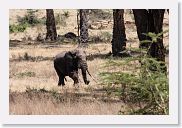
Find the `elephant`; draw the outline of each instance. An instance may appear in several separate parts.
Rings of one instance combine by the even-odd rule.
[[[88,80],[87,79],[87,71],[90,74],[88,70],[88,67],[86,59],[86,52],[84,50],[80,49],[74,49],[76,50],[69,51],[65,51],[60,53],[55,56],[54,63],[54,67],[56,71],[59,78],[58,85],[59,86],[64,86],[65,84],[64,80],[66,76],[68,76],[73,79],[74,83],[74,85],[79,83],[78,69],[81,69],[83,78],[85,84],[87,85],[91,82]]]

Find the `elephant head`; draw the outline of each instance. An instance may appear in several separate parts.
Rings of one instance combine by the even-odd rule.
[[[70,51],[70,55],[71,53],[74,59],[73,58],[73,62],[74,66],[78,68],[79,69],[81,69],[84,82],[84,83],[88,85],[90,81],[88,80],[87,79],[87,73],[85,72],[88,72],[88,67],[86,57],[86,52],[84,50],[80,49],[76,49],[72,51]]]

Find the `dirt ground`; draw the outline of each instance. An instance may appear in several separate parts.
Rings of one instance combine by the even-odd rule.
[[[10,60],[9,68],[9,72],[10,110],[10,114],[27,115],[43,115],[49,115],[53,114],[68,115],[114,115],[118,114],[121,109],[125,110],[127,106],[123,102],[119,97],[108,97],[108,96],[104,89],[104,85],[101,84],[101,80],[99,76],[100,71],[101,72],[109,70],[102,67],[108,60],[104,58],[107,54],[111,52],[111,43],[109,42],[93,44],[90,44],[86,50],[89,57],[93,55],[96,57],[88,60],[88,67],[90,72],[97,82],[95,82],[89,75],[88,77],[90,81],[91,81],[89,85],[84,85],[81,74],[79,71],[80,81],[79,87],[73,85],[73,80],[66,76],[67,81],[65,87],[57,87],[58,78],[55,71],[53,67],[53,60],[54,56],[62,51],[66,51],[75,49],[78,45],[69,43],[65,44],[54,42],[49,42],[44,44],[34,41],[39,33],[46,33],[45,26],[41,26],[36,26],[32,28],[28,28],[25,32],[21,33],[10,33],[9,62]],[[135,24],[131,14],[125,13],[125,19],[126,33],[128,41],[127,42],[127,48],[138,48],[139,42],[137,36]],[[64,34],[68,32],[77,32],[76,15],[76,10],[67,10],[70,12],[70,16],[67,20],[67,27],[61,27],[58,30],[58,34]],[[17,15],[22,16],[26,14],[26,10],[10,10],[10,24],[17,24]],[[108,28],[101,30],[89,30],[90,35],[97,35],[102,32],[108,32],[112,34],[112,28]],[[169,28],[168,14],[166,12],[164,20],[164,30],[168,30]],[[45,17],[45,11],[41,10],[37,12],[37,17]],[[169,39],[167,33],[164,36],[164,43],[166,47],[169,43]],[[27,36],[32,38],[32,40],[22,40]],[[64,12],[56,9],[55,13],[62,13]],[[117,70],[122,71],[122,67],[121,69],[108,69],[111,70]],[[25,60],[26,56],[30,59]],[[168,60],[168,57],[165,59]]]

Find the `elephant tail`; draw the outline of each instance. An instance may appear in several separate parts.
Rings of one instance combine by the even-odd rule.
[[[97,82],[94,78],[90,73],[87,68],[87,71],[91,78],[97,83]]]

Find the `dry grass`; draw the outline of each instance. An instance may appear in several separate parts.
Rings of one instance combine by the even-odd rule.
[[[55,55],[62,51],[66,51],[71,50],[76,48],[77,46],[73,44],[50,43],[44,44],[38,44],[36,43],[28,44],[28,42],[10,42],[10,49],[9,53],[10,65],[9,71],[10,75],[10,114],[24,114],[28,115],[33,114],[60,114],[71,115],[69,114],[82,115],[90,115],[117,114],[121,108],[121,106],[125,106],[121,100],[117,97],[108,97],[106,93],[103,89],[104,85],[100,84],[100,78],[98,74],[103,71],[113,71],[117,70],[119,71],[123,71],[123,69],[108,69],[104,69],[103,64],[107,62],[107,59],[104,59],[105,55],[111,52],[111,46],[110,42],[104,43],[92,44],[86,49],[88,57],[89,56],[95,55],[95,58],[88,60],[88,64],[89,70],[92,75],[97,81],[98,83],[94,82],[89,76],[87,77],[91,80],[90,85],[85,85],[80,74],[80,81],[79,88],[73,86],[73,81],[68,76],[67,79],[66,85],[64,88],[56,86],[58,79],[54,69],[52,60]],[[139,42],[137,37],[136,28],[134,22],[131,16],[128,13],[125,17],[126,23],[126,33],[128,41],[127,42],[127,48],[132,47],[137,49]],[[73,29],[77,26],[75,20],[76,14],[75,10],[70,11],[69,21],[71,21],[67,27],[64,27],[57,31],[60,34],[64,34],[67,32],[71,31],[76,33],[77,29]],[[27,35],[35,38],[39,29],[41,28],[30,28],[24,33],[14,34],[10,34],[10,39],[14,40],[15,39],[19,40]],[[16,16],[22,14],[26,14],[26,12],[22,10],[12,11],[10,17],[10,23],[16,23]],[[49,92],[44,92],[32,93],[26,92],[27,88],[36,89],[44,89]],[[22,59],[26,53],[33,58],[40,58],[42,59],[28,60],[24,60]],[[102,31],[99,30],[90,30],[90,35],[96,35]],[[45,11],[39,11],[37,15],[42,18],[45,14]],[[169,45],[168,39],[168,35],[166,35],[164,39],[165,45]],[[58,96],[59,94],[60,99],[55,101],[54,91]],[[168,23],[168,17],[166,14],[164,23]],[[112,29],[102,30],[111,33]],[[168,25],[164,25],[164,30],[168,29]],[[43,27],[42,31],[45,32],[45,26],[41,26]],[[56,13],[60,12],[57,9],[55,12]]]
[[[53,67],[53,62],[51,58],[51,60],[39,61],[32,62],[30,61],[15,61],[16,59],[18,60],[19,56],[24,56],[25,53],[28,53],[29,56],[34,57],[39,56],[46,57],[50,57],[52,58],[57,54],[62,51],[74,49],[76,47],[72,45],[63,45],[62,48],[47,49],[43,48],[36,48],[28,46],[30,48],[20,49],[10,50],[10,89],[13,91],[25,91],[26,87],[30,87],[34,88],[41,87],[39,88],[44,87],[48,89],[52,87],[57,86],[57,79],[58,79],[55,71]],[[90,72],[93,76],[93,77],[97,78],[99,76],[97,76],[101,66],[104,61],[103,59],[98,58],[91,61],[88,61],[88,65]],[[103,43],[102,45],[95,45],[91,46],[90,47],[88,51],[88,55],[92,53],[99,54],[105,54],[110,50],[106,50],[109,48],[107,43],[103,48]],[[31,72],[35,73],[35,76],[31,77],[25,75],[23,76],[19,75],[22,73],[27,74],[25,73]],[[72,86],[73,82],[68,76],[67,79],[66,85],[68,86]],[[94,50],[96,46],[99,48],[100,53],[97,51],[98,49]],[[91,86],[93,86],[94,82],[95,81],[91,82]],[[82,85],[82,77],[81,80],[81,87]]]
[[[94,60],[88,61],[89,70],[92,75],[98,82],[96,83],[88,76],[91,81],[90,85],[88,86],[84,84],[80,72],[80,81],[79,88],[76,87],[76,92],[73,84],[73,80],[67,77],[66,87],[62,88],[57,86],[58,79],[54,69],[52,60],[38,61],[33,62],[29,61],[19,60],[21,61],[14,61],[26,53],[32,57],[40,56],[45,57],[52,57],[61,51],[74,49],[76,47],[73,45],[61,45],[61,48],[58,47],[49,49],[41,48],[40,44],[38,48],[36,48],[33,46],[27,46],[27,49],[25,45],[23,49],[11,49],[10,52],[10,97],[13,97],[13,100],[10,100],[10,113],[15,114],[66,114],[64,115],[73,114],[77,114],[75,115],[82,114],[94,114],[98,115],[107,114],[118,114],[121,105],[122,105],[121,101],[113,103],[114,102],[106,102],[101,98],[107,97],[105,91],[101,92],[95,91],[103,88],[103,85],[99,84],[99,78],[98,73],[104,70],[101,65],[107,61],[98,57]],[[63,96],[66,92],[82,94],[87,93],[92,96],[76,97],[81,100],[74,102],[59,102],[54,103],[52,98],[45,98],[44,95],[46,94],[39,94],[42,98],[36,94],[31,96],[31,98],[26,96],[29,95],[25,91],[29,88],[40,89],[44,88],[46,90],[51,91],[53,90]],[[88,49],[87,55],[94,54],[105,54],[111,50],[109,44],[92,44]],[[27,75],[30,71],[36,74],[32,76]],[[97,95],[98,93],[102,93],[101,95]],[[47,94],[51,96],[51,94]],[[94,100],[91,102],[89,101]],[[18,92],[16,93],[12,92]]]
[[[52,93],[40,93],[42,92],[36,93],[27,93],[23,92],[25,93],[11,93],[10,96],[10,114],[27,115],[77,115],[81,115],[79,114],[86,115],[114,115],[118,114],[119,110],[123,103],[121,101],[111,100],[104,101],[104,99],[99,99],[93,98],[92,94],[77,93],[75,92],[69,93],[57,94],[57,96]]]

